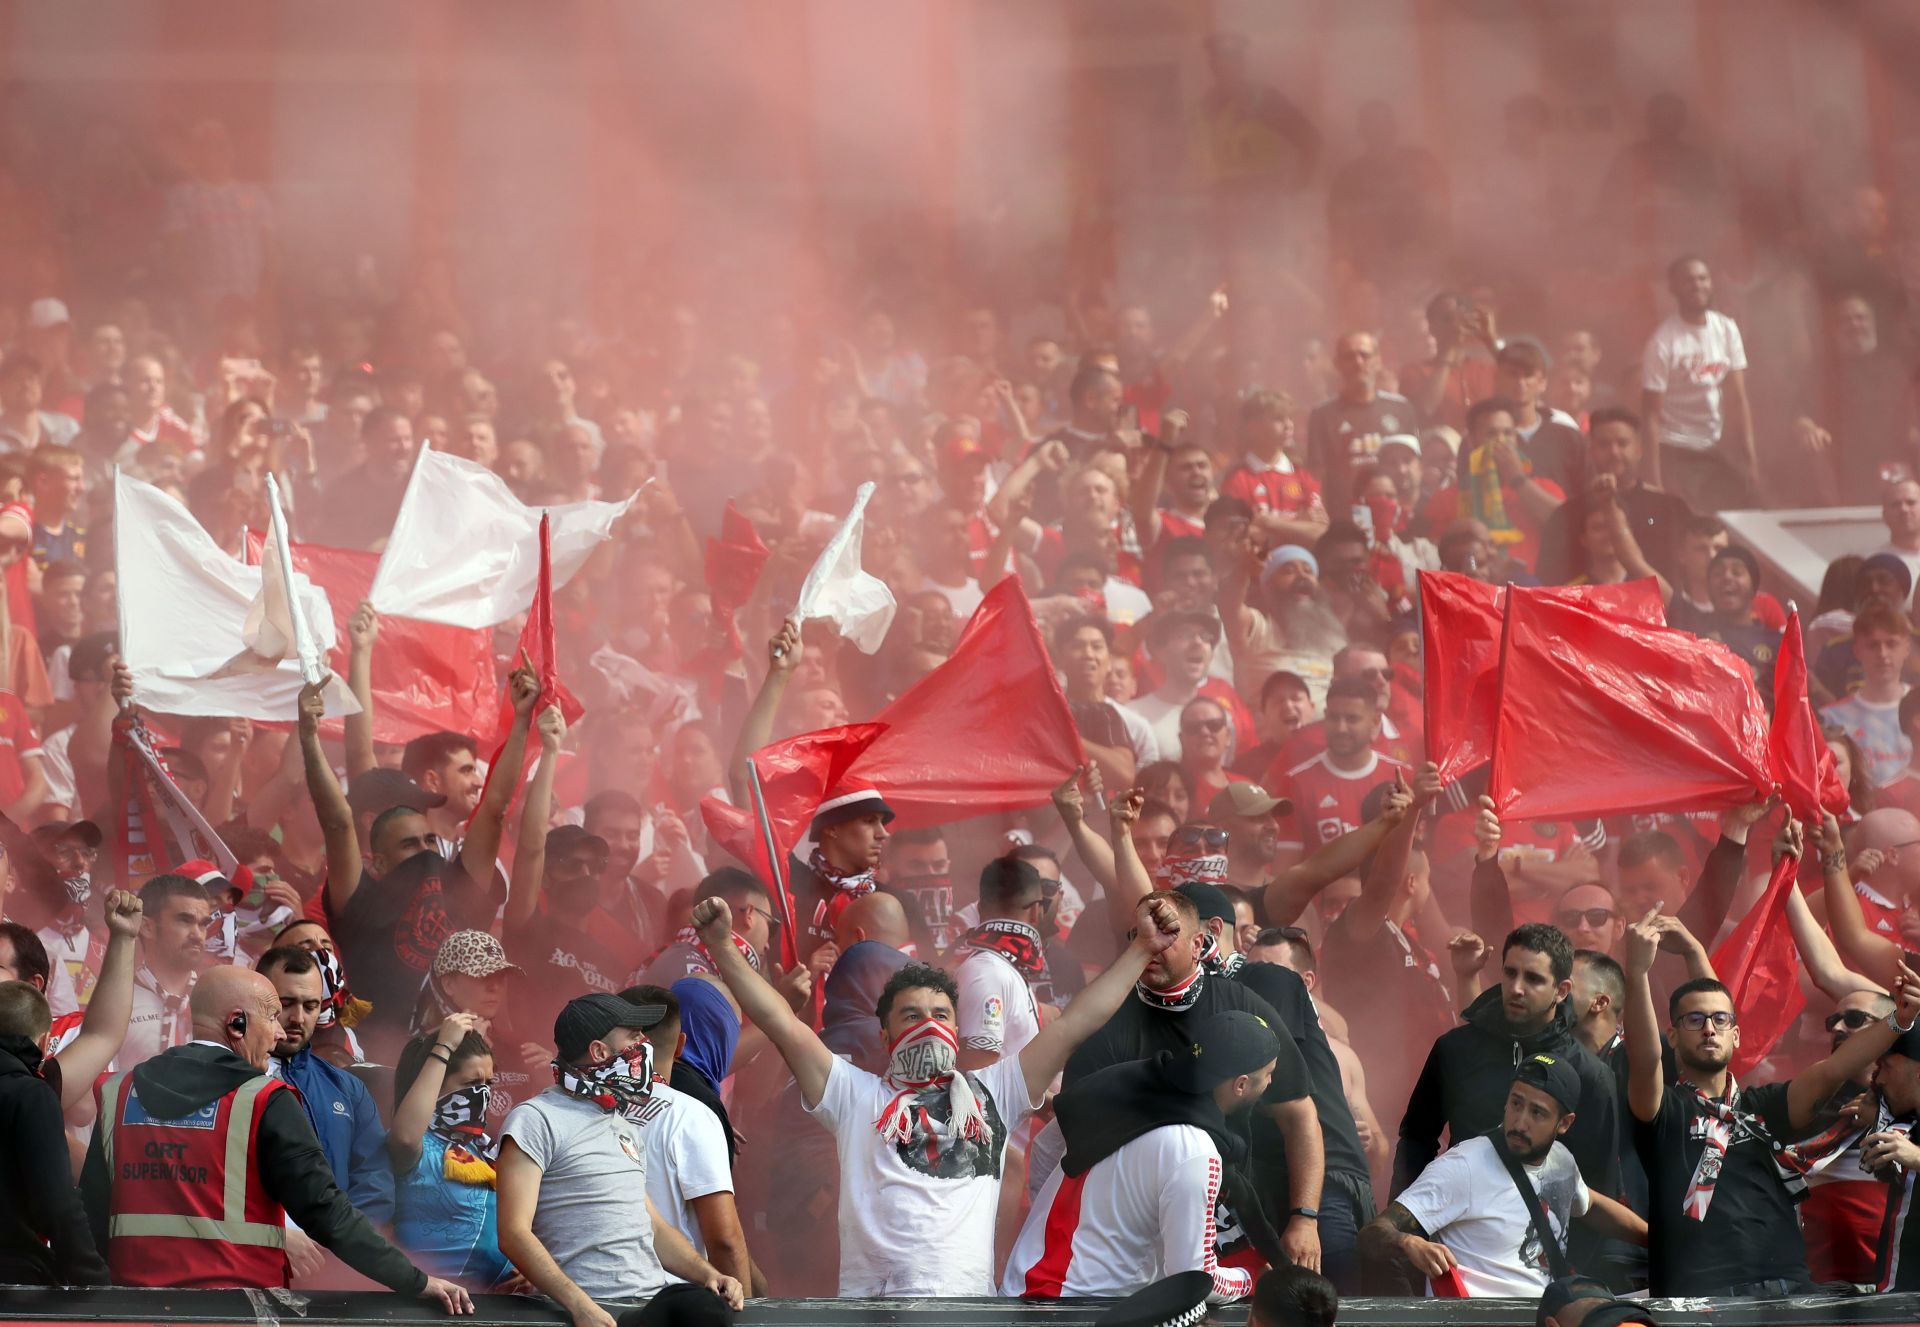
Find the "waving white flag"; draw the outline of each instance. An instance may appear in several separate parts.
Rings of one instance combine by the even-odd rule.
[[[877,652],[896,613],[896,603],[886,583],[862,570],[861,553],[865,509],[874,492],[875,484],[868,482],[859,486],[851,511],[820,554],[802,586],[792,618],[800,623],[813,618],[833,619],[841,635],[869,654]]]
[[[133,675],[135,698],[142,705],[163,714],[236,717],[283,722],[294,719],[303,678],[298,658],[284,657],[297,648],[295,605],[318,651],[330,649],[334,640],[332,609],[324,591],[297,574],[269,594],[262,568],[247,566],[224,552],[181,504],[157,488],[116,472],[114,528],[122,655]],[[327,687],[327,715],[357,713],[360,708],[340,678]],[[257,612],[260,625],[250,638],[247,627]]]
[[[422,446],[369,595],[378,613],[472,629],[491,627],[529,608],[538,574],[538,532],[541,510],[522,503],[499,476],[478,463]],[[632,504],[637,493],[620,502],[587,501],[546,508],[551,518],[552,584],[564,586]]]

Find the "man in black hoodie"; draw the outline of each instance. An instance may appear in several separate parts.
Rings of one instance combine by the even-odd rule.
[[[296,1093],[264,1073],[272,1049],[284,1036],[278,1022],[279,998],[271,980],[237,967],[214,967],[201,977],[190,1000],[193,1039],[106,1080],[97,1096],[101,1114],[82,1169],[81,1188],[96,1244],[106,1251],[114,1282],[126,1285],[265,1288],[289,1283],[283,1231],[286,1217],[358,1272],[400,1293],[436,1301],[449,1313],[473,1312],[466,1290],[416,1269],[341,1193]],[[229,1190],[222,1164],[232,1130],[250,1127],[243,1183]],[[250,1117],[221,1128],[226,1117],[244,1107]],[[190,1237],[168,1229],[193,1223]]]
[[[1528,1056],[1545,1053],[1570,1062],[1581,1079],[1582,1093],[1574,1123],[1564,1139],[1590,1189],[1611,1196],[1618,1192],[1618,1098],[1613,1074],[1576,1038],[1577,1019],[1571,1003],[1573,947],[1561,930],[1543,923],[1529,923],[1509,932],[1502,949],[1502,981],[1467,1007],[1462,1024],[1444,1033],[1434,1043],[1406,1106],[1395,1159],[1393,1194],[1405,1189],[1439,1153],[1443,1127],[1455,1143],[1499,1126],[1515,1066]]]
[[[45,996],[25,981],[0,982],[0,1191],[11,1199],[0,1207],[0,1284],[75,1285],[106,1284],[111,1277],[98,1252],[73,1184],[57,1085],[40,1076],[52,1022]]]

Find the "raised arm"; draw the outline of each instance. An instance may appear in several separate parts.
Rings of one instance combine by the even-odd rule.
[[[1851,967],[1867,975],[1874,983],[1890,990],[1897,979],[1902,959],[1901,945],[1874,932],[1865,921],[1863,910],[1850,878],[1844,840],[1836,817],[1826,813],[1822,819],[1819,856],[1825,883],[1823,898],[1837,952]]]
[[[1055,438],[1041,443],[1016,464],[988,502],[987,515],[997,525],[1004,526],[1016,518],[1012,509],[1014,502],[1027,494],[1044,474],[1056,476],[1065,469],[1070,458],[1066,445]]]
[[[1019,1058],[1031,1101],[1040,1101],[1053,1079],[1063,1070],[1071,1053],[1109,1020],[1127,998],[1153,958],[1169,949],[1180,937],[1180,917],[1166,899],[1143,899],[1131,911],[1135,934],[1117,959],[1089,984],[1021,1050]]]
[[[1920,978],[1904,961],[1899,963],[1891,993],[1897,1004],[1892,1015],[1853,1033],[1828,1057],[1789,1081],[1787,1097],[1791,1126],[1797,1131],[1809,1126],[1820,1109],[1844,1083],[1869,1081],[1874,1063],[1889,1051],[1900,1034],[1913,1028],[1920,1017]]]
[[[536,910],[543,883],[546,847],[551,817],[553,788],[559,750],[567,729],[559,707],[550,704],[535,720],[541,743],[541,753],[523,805],[505,913],[505,929],[509,934],[528,924]]]
[[[1171,454],[1188,424],[1187,412],[1175,409],[1163,413],[1159,439],[1147,449],[1143,470],[1131,481],[1129,506],[1143,551],[1150,551],[1159,541],[1161,524],[1158,518],[1158,503]]]
[[[429,1052],[406,1096],[396,1105],[386,1145],[396,1174],[405,1176],[419,1160],[425,1135],[433,1117],[450,1060],[469,1033],[479,1031],[484,1035],[486,1022],[473,1014],[457,1011],[441,1022],[435,1035],[435,1045]]]
[[[496,873],[496,862],[504,831],[504,819],[521,782],[532,712],[541,695],[540,685],[523,652],[521,665],[508,675],[508,688],[514,716],[495,769],[488,778],[481,799],[469,821],[459,856],[463,869],[472,881],[490,888]]]
[[[350,615],[347,625],[350,651],[349,656],[348,687],[361,706],[360,713],[347,715],[343,720],[346,768],[349,781],[375,767],[373,736],[374,703],[371,685],[371,660],[378,633],[378,617],[370,601],[361,601]]]
[[[1341,920],[1356,940],[1371,936],[1382,927],[1388,918],[1394,896],[1404,883],[1418,817],[1414,791],[1407,785],[1403,772],[1397,771],[1394,788],[1386,800],[1380,819],[1389,822],[1389,827],[1363,883],[1361,894],[1350,905]]]
[[[1099,787],[1099,774],[1092,766],[1081,766],[1052,793],[1052,801],[1077,856],[1110,899],[1115,888],[1115,862],[1112,848],[1087,823],[1081,783],[1085,780],[1096,793]]]
[[[1475,809],[1475,849],[1469,896],[1469,917],[1473,930],[1482,936],[1504,937],[1514,929],[1515,920],[1510,887],[1498,856],[1503,842],[1503,830],[1493,797],[1482,793]]]
[[[1730,809],[1721,818],[1721,835],[1703,863],[1698,882],[1686,900],[1675,913],[1695,935],[1712,939],[1718,935],[1732,907],[1745,871],[1746,847],[1751,828],[1777,805],[1777,798],[1767,798]]]
[[[820,1105],[834,1056],[812,1029],[797,1017],[785,998],[755,971],[731,941],[732,917],[727,901],[714,896],[694,904],[691,922],[707,947],[719,975],[739,1005],[744,1017],[762,1032],[786,1060],[801,1091],[803,1103],[810,1110]]]
[[[1661,932],[1656,925],[1657,907],[1639,922],[1630,926],[1624,938],[1626,986],[1626,1038],[1630,1051],[1628,1105],[1635,1119],[1650,1124],[1658,1116],[1665,1088],[1661,1049],[1663,1042],[1648,975],[1660,946]]]
[[[769,669],[747,710],[727,765],[727,776],[730,799],[735,806],[753,807],[752,793],[746,775],[747,760],[772,740],[775,719],[804,650],[799,624],[789,619],[783,622],[768,643]]]
[[[142,902],[137,894],[115,889],[105,897],[105,920],[110,936],[96,984],[78,1034],[57,1056],[61,1071],[61,1109],[70,1110],[89,1099],[96,1079],[105,1071],[124,1042],[131,1017],[137,941],[143,920]]]
[[[323,834],[327,860],[326,900],[335,917],[344,912],[357,890],[362,872],[361,855],[350,807],[321,744],[319,722],[324,713],[323,683],[303,685],[298,698],[298,738],[305,767],[307,790]]]
[[[1671,601],[1673,589],[1664,576],[1648,562],[1623,508],[1617,500],[1617,481],[1612,474],[1596,476],[1592,490],[1592,500],[1603,505],[1616,555],[1630,576],[1637,578],[1653,577],[1663,602]]]
[[[1145,800],[1144,789],[1129,790],[1110,801],[1108,848],[1114,864],[1114,877],[1108,896],[1108,917],[1114,929],[1117,945],[1123,948],[1130,942],[1129,931],[1138,929],[1134,916],[1136,905],[1154,891],[1154,884],[1132,839],[1132,826],[1138,819]]]
[[[1311,855],[1281,871],[1265,888],[1265,903],[1269,920],[1273,925],[1286,925],[1296,920],[1316,896],[1334,882],[1361,869],[1375,854],[1396,823],[1382,815],[1317,848]]]
[[[1787,903],[1788,920],[1807,975],[1822,993],[1835,1001],[1856,991],[1882,989],[1863,974],[1847,966],[1841,957],[1832,939],[1815,918],[1797,882],[1790,891]]]

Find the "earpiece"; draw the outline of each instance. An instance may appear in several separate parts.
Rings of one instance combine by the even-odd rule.
[[[235,1034],[244,1035],[248,1028],[248,1016],[242,1012],[236,1014],[228,1025],[228,1029]]]

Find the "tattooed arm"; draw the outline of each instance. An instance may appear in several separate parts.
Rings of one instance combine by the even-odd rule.
[[[1361,1230],[1358,1240],[1362,1256],[1388,1260],[1408,1266],[1428,1277],[1442,1276],[1456,1265],[1454,1257],[1444,1245],[1431,1240],[1417,1219],[1401,1204],[1394,1202],[1377,1218]]]

